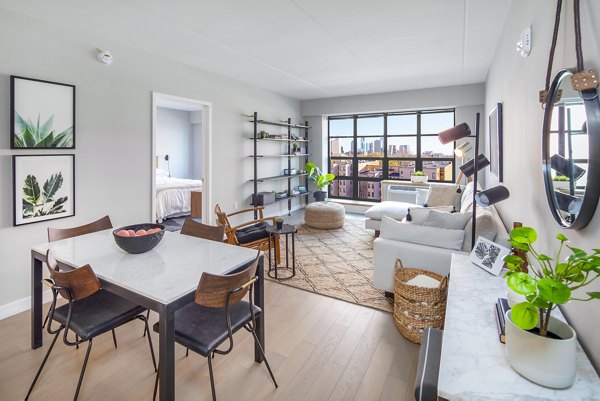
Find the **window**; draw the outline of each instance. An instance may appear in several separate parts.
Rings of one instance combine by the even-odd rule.
[[[557,112],[552,114],[550,133],[550,155],[557,154],[568,160],[572,160],[573,164],[585,170],[584,175],[577,179],[575,189],[584,189],[588,179],[587,172],[589,168],[588,136],[586,126],[586,119],[585,108],[581,103],[577,102],[573,104],[563,100],[563,103],[556,108]],[[558,173],[552,172],[553,176]]]
[[[410,180],[410,173],[416,170],[422,171],[428,175],[429,181],[454,182],[454,144],[441,145],[436,134],[454,125],[454,109],[444,110],[397,113],[380,113],[330,117],[328,121],[329,145],[329,171],[337,177],[329,187],[329,197],[348,199],[377,201],[381,200],[381,180]]]

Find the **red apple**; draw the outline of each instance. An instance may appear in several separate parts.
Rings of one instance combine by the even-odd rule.
[[[138,236],[142,236],[147,235],[147,231],[142,229],[139,230],[135,233],[137,237]]]
[[[136,232],[133,230],[127,230],[127,231],[129,234],[129,236],[136,236]]]
[[[121,230],[117,232],[116,235],[123,237],[129,237],[130,235],[128,231],[124,230]]]

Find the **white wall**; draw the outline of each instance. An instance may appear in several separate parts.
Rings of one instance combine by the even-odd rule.
[[[547,204],[541,166],[541,141],[543,112],[538,101],[538,91],[544,88],[545,77],[554,21],[555,5],[543,0],[513,1],[513,3],[486,82],[486,114],[491,111],[497,102],[503,102],[504,114],[504,185],[511,191],[511,198],[497,205],[505,223],[520,221],[537,229],[540,237],[538,241],[540,250],[553,254],[556,249],[555,235],[561,232],[569,238],[575,246],[589,250],[600,247],[600,214],[597,210],[595,217],[585,229],[578,231],[560,229],[554,221]],[[562,308],[577,331],[579,338],[595,365],[596,370],[600,370],[600,338],[597,331],[600,326],[600,301],[586,302],[573,302]],[[600,66],[600,2],[581,1],[581,14],[585,67],[598,70]],[[555,61],[554,74],[561,68],[576,66],[573,35],[572,1],[565,1],[562,8],[568,10],[568,17],[563,16]],[[528,58],[521,58],[515,50],[515,44],[522,30],[531,24],[533,50]],[[587,287],[584,291],[600,291],[600,280]],[[497,178],[488,174],[489,186],[497,184]]]
[[[190,142],[190,151],[189,155],[191,162],[191,179],[202,179],[202,142],[203,140],[202,111],[192,111],[190,114],[191,131]]]
[[[485,121],[488,117],[483,114],[485,96],[483,83],[466,85],[427,89],[375,94],[308,100],[301,101],[301,110],[302,114],[312,127],[311,138],[321,146],[312,146],[311,152],[313,155],[312,159],[326,170],[327,166],[327,121],[326,116],[340,114],[363,113],[387,111],[405,111],[427,109],[455,108],[455,116],[456,124],[466,122],[475,131],[476,113],[481,113],[481,138],[480,153],[486,149]],[[472,159],[473,149],[466,155]],[[474,143],[473,139],[468,139]]]
[[[213,106],[213,121],[212,152],[214,180],[212,197],[227,211],[233,211],[236,201],[241,208],[253,188],[245,182],[250,178],[252,167],[248,137],[253,127],[243,115],[258,110],[265,119],[293,118],[297,120],[300,114],[299,101],[226,78],[125,47],[4,10],[0,10],[0,71],[0,125],[5,129],[0,138],[0,252],[2,259],[0,266],[0,307],[30,296],[30,250],[32,245],[46,242],[46,228],[76,226],[108,214],[116,226],[151,220],[151,167],[155,157],[151,153],[151,91],[210,102]],[[11,74],[72,84],[77,86],[76,149],[64,151],[14,151],[9,149],[9,78]],[[12,227],[12,179],[11,166],[12,154],[72,153],[76,154],[76,217],[16,227]],[[96,58],[96,48],[110,49],[115,59],[111,66],[100,64]],[[282,202],[266,211],[271,214],[279,214],[279,208],[285,207]]]
[[[191,179],[192,171],[192,163],[194,155],[194,150],[191,145],[193,145],[191,133],[190,112],[187,111],[158,107],[157,112],[156,147],[156,154],[159,158],[159,168],[164,169],[170,172],[171,177]],[[165,159],[165,154],[169,156],[168,163]],[[196,153],[196,158],[200,159],[200,153]]]

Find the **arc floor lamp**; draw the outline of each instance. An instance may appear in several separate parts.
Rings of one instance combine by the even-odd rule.
[[[484,191],[477,191],[478,175],[478,171],[490,165],[490,161],[484,155],[479,153],[479,135],[480,113],[476,113],[476,120],[475,135],[473,135],[469,126],[465,123],[460,124],[439,133],[438,138],[443,145],[467,137],[475,138],[475,143],[474,154],[477,156],[458,167],[467,178],[473,176],[472,222],[471,243],[473,249],[476,241],[476,205],[478,204],[484,208],[509,198],[510,194],[507,188],[501,185],[493,187]]]

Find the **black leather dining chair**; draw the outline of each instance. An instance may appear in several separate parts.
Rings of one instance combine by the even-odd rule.
[[[231,275],[215,275],[203,272],[195,293],[195,302],[191,303],[175,312],[175,341],[193,351],[207,358],[208,363],[213,401],[217,400],[212,365],[212,360],[216,354],[224,355],[229,353],[233,348],[233,334],[242,328],[252,333],[255,343],[260,351],[272,380],[277,388],[277,383],[265,355],[256,333],[256,318],[262,314],[262,310],[253,303],[253,287],[258,278],[256,274],[260,252],[252,264],[242,271]],[[154,390],[154,400],[156,397],[159,377],[157,372]],[[160,322],[152,326],[155,332],[159,331]],[[229,342],[225,349],[218,349],[224,342]],[[248,302],[242,299],[248,294]]]
[[[79,226],[67,228],[57,228],[47,227],[48,241],[52,242],[83,235],[105,230],[113,228],[113,226],[110,218],[107,214],[106,216],[87,224]],[[117,347],[117,341],[115,332],[112,330],[113,341],[116,349]],[[45,327],[49,317],[49,313],[48,312],[42,326]],[[149,309],[146,312],[146,319],[149,319]],[[53,268],[58,271],[59,269],[58,265]],[[144,337],[147,331],[145,328],[143,335]]]
[[[86,352],[73,400],[77,400],[80,390],[94,338],[138,318],[143,321],[148,332],[148,341],[155,371],[156,367],[155,355],[149,333],[147,320],[143,313],[146,309],[110,292],[103,290],[97,277],[90,266],[86,265],[70,271],[59,271],[55,268],[57,264],[49,250],[46,255],[46,261],[51,278],[41,281],[52,289],[53,298],[49,313],[49,320],[46,327],[49,334],[55,335],[25,398],[28,400],[40,375],[61,332],[63,332],[63,342],[68,346],[77,346],[84,342],[88,343]],[[61,306],[57,306],[58,294],[69,302]],[[52,329],[53,320],[59,324],[58,328]],[[68,336],[72,332],[71,339]],[[76,340],[72,340],[73,334]]]

